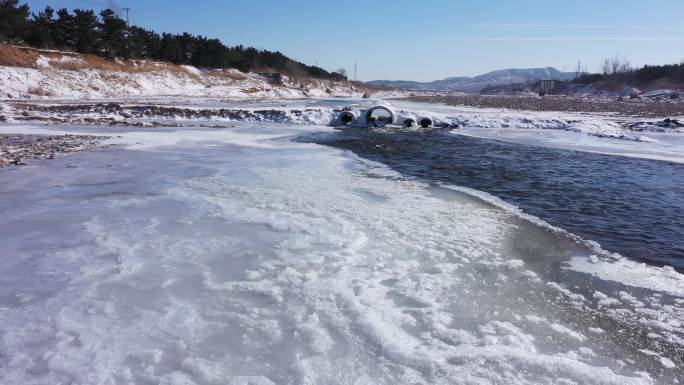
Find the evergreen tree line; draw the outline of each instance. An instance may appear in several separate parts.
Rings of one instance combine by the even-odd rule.
[[[684,64],[652,65],[647,65],[635,70],[627,59],[617,56],[610,59],[605,59],[601,69],[601,73],[591,74],[581,70],[581,62],[578,64],[577,77],[574,81],[575,83],[588,84],[600,81],[608,81],[630,83],[649,83],[658,80],[665,80],[679,83],[684,81]]]
[[[670,64],[666,65],[646,65],[640,69],[617,72],[589,74],[585,73],[580,74],[573,82],[583,84],[588,84],[600,81],[619,81],[629,83],[647,83],[659,80],[669,80],[675,82],[684,83],[684,64]]]
[[[295,61],[280,53],[241,46],[227,47],[219,40],[185,33],[181,34],[158,33],[136,26],[129,26],[111,8],[96,14],[93,10],[75,9],[70,13],[65,7],[56,11],[49,6],[37,14],[31,13],[28,4],[19,5],[19,0],[0,0],[0,41],[18,44],[24,44],[37,48],[67,50],[113,58],[117,57],[129,59],[150,59],[209,68],[235,68],[244,72],[271,69],[283,72],[292,76],[309,76],[322,79],[339,80],[347,79],[345,75]]]
[[[623,72],[604,74],[583,74],[577,78],[577,83],[590,83],[601,80],[609,80],[611,79],[627,81],[633,81],[645,83],[661,79],[666,79],[684,83],[684,64],[666,64],[664,65],[646,65],[639,69]]]

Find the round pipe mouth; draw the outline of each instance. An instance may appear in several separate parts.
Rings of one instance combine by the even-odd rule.
[[[415,120],[411,118],[408,118],[404,120],[403,125],[406,128],[414,127],[412,126],[415,124]]]
[[[369,109],[366,113],[366,122],[369,127],[383,127],[394,122],[394,115],[391,110],[383,106],[376,106]]]
[[[432,119],[426,117],[419,119],[419,123],[420,127],[425,128],[427,128],[433,125]]]
[[[352,123],[356,117],[353,113],[346,111],[341,113],[339,118],[342,125],[346,126]]]

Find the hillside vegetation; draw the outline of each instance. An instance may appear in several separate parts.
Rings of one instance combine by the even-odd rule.
[[[581,70],[581,64],[578,64],[577,76],[573,79],[571,83],[581,85],[587,85],[606,90],[618,90],[625,87],[635,87],[646,90],[661,89],[684,89],[684,64],[648,65],[636,69],[631,66],[630,62],[626,59],[617,56],[613,58],[604,60],[600,73],[589,73],[585,70]]]
[[[172,96],[254,98],[296,98],[314,96],[334,97],[359,96],[372,90],[363,84],[347,81],[335,81],[305,76],[295,78],[285,75],[279,83],[253,72],[242,72],[236,69],[211,69],[146,59],[112,59],[94,55],[9,45],[0,42],[0,99],[27,99],[36,98],[85,99],[113,98],[133,96]]]
[[[306,65],[291,59],[281,53],[241,46],[227,47],[220,40],[186,33],[181,34],[159,33],[136,26],[128,26],[113,10],[107,9],[97,14],[93,10],[83,9],[75,9],[70,12],[64,8],[56,11],[49,6],[39,13],[32,13],[28,5],[20,5],[18,0],[0,0],[0,41],[15,44],[22,44],[37,48],[64,50],[110,58],[139,59],[149,59],[208,68],[234,68],[244,72],[267,70],[280,71],[292,77],[310,77],[329,80],[345,80],[347,76],[334,72],[329,72],[319,67]]]

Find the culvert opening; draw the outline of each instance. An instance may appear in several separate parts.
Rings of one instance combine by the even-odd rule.
[[[383,127],[386,125],[391,124],[394,120],[394,116],[392,112],[388,108],[380,106],[376,106],[369,109],[366,114],[366,119],[368,127]]]
[[[415,120],[410,118],[408,118],[404,120],[403,125],[406,128],[414,127],[412,126],[415,124]]]
[[[355,117],[351,112],[342,112],[340,116],[340,122],[345,126],[350,124],[354,121]]]
[[[423,128],[427,128],[433,125],[432,119],[428,118],[422,118],[421,120],[420,118],[419,125]]]

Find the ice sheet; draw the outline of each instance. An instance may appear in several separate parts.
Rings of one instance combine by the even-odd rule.
[[[468,194],[407,179],[385,167],[339,150],[285,140],[298,133],[327,129],[313,126],[245,123],[228,130],[192,128],[164,129],[38,126],[11,126],[15,132],[93,132],[118,135],[128,147],[74,154],[20,168],[0,170],[0,236],[5,257],[0,260],[0,382],[28,384],[56,383],[269,384],[397,384],[646,384],[681,379],[682,318],[683,299],[679,293],[641,287],[636,289],[592,271],[561,268],[574,258],[591,258],[591,245],[520,217],[519,213],[486,202]],[[600,267],[613,262],[605,256],[595,262]]]

